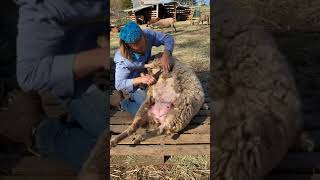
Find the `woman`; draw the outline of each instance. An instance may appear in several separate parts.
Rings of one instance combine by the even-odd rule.
[[[144,64],[150,59],[152,47],[157,46],[164,45],[164,51],[160,61],[165,72],[170,71],[171,67],[169,63],[169,58],[172,54],[174,46],[174,40],[172,36],[168,34],[153,31],[149,29],[142,30],[135,22],[129,21],[121,30],[119,35],[120,39],[119,43],[121,47],[115,52],[114,61],[116,63],[115,76],[115,87],[118,91],[115,91],[111,97],[111,105],[122,109],[129,112],[133,115],[135,115],[146,96],[146,91],[140,88],[139,85],[143,84],[150,85],[156,82],[152,75],[144,74],[145,71]],[[131,97],[130,99],[124,99],[122,94],[120,91],[127,91]]]

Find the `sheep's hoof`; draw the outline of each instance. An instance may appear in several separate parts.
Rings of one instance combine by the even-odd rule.
[[[180,136],[180,134],[176,134],[178,133],[174,134],[170,137],[174,140],[175,140],[179,138]]]
[[[118,146],[117,145],[117,143],[113,140],[111,140],[110,143],[110,148]]]
[[[133,141],[133,144],[141,144],[141,142],[145,139],[140,135],[136,135],[138,136],[134,137],[132,141]]]

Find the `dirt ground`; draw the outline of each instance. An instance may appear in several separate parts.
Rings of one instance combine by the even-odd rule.
[[[158,161],[152,162],[152,158],[148,158],[144,156],[127,156],[123,157],[111,157],[110,178],[113,179],[209,179],[210,169],[210,156],[171,156],[166,162],[166,164],[159,164]],[[179,21],[175,24],[177,31],[175,33],[173,28],[159,29],[153,29],[155,30],[171,34],[175,40],[175,45],[173,55],[174,56],[187,65],[196,72],[199,78],[202,82],[203,87],[205,91],[209,88],[210,56],[210,28],[207,24],[190,26],[190,21]],[[118,47],[118,33],[110,33],[111,57],[113,57],[115,51]],[[163,46],[158,47],[154,47],[151,54],[155,54],[163,51]],[[146,161],[146,163],[156,165],[138,165],[134,162],[141,162]],[[124,163],[121,165],[116,165],[118,161]],[[140,27],[143,29],[147,28],[144,24]]]

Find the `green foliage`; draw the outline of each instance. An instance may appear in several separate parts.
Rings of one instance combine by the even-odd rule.
[[[115,24],[117,25],[115,26],[119,26],[123,25],[129,21],[130,20],[126,17],[122,17],[120,18],[115,20],[114,23]]]
[[[132,8],[132,5],[131,0],[121,0],[123,10],[124,9],[128,9]]]

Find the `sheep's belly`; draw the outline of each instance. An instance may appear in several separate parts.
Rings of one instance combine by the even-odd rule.
[[[166,116],[169,111],[174,107],[173,105],[175,101],[179,98],[180,94],[175,91],[174,86],[174,78],[169,78],[165,80],[161,79],[154,85],[153,90],[154,105],[152,105],[148,113],[159,123],[161,124],[165,123]]]

